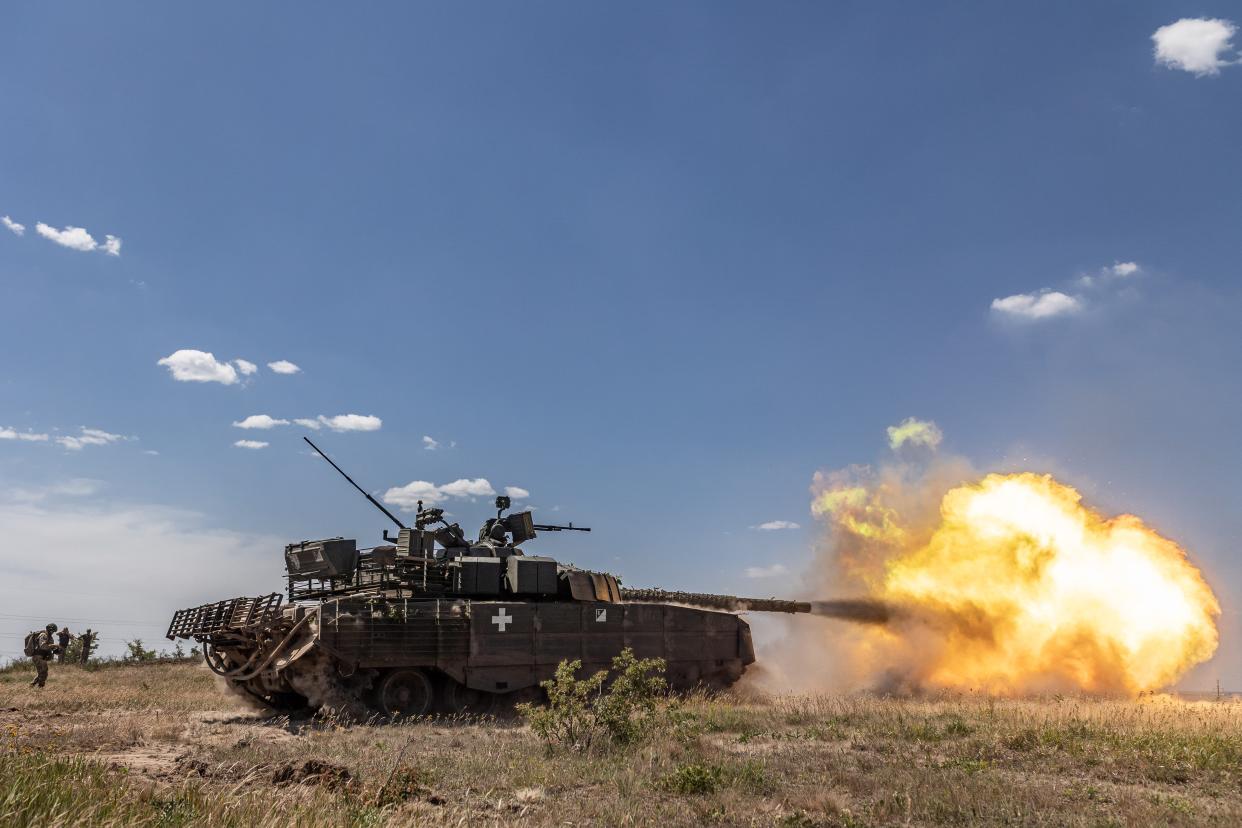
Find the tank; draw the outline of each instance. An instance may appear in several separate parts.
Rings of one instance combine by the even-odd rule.
[[[738,611],[809,612],[809,603],[624,588],[613,574],[585,570],[525,551],[541,532],[589,532],[590,528],[535,523],[531,511],[512,512],[509,497],[496,498],[496,518],[488,518],[473,541],[438,508],[418,507],[413,526],[405,526],[308,440],[312,447],[398,527],[395,537],[383,532],[383,544],[360,549],[354,539],[338,538],[290,543],[284,550],[287,591],[254,597],[244,596],[176,611],[168,629],[167,638],[199,641],[208,667],[236,691],[277,710],[311,709],[347,717],[422,715],[434,712],[485,714],[500,704],[540,698],[540,682],[550,679],[561,661],[580,659],[586,672],[609,668],[613,657],[628,647],[640,658],[664,658],[671,689],[727,688],[756,660],[749,627]]]

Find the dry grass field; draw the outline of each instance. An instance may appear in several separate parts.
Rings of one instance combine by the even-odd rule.
[[[863,695],[786,698],[735,696],[687,699],[670,714],[656,737],[636,746],[584,754],[548,749],[521,721],[421,721],[346,727],[310,719],[264,718],[223,693],[200,664],[169,664],[98,669],[55,668],[45,690],[27,688],[28,672],[0,672],[0,825],[217,825],[598,824],[849,826],[917,825],[1242,825],[1242,705],[1232,702],[1188,702],[1162,697],[1127,702],[1058,698],[1006,702],[958,697],[891,699]]]

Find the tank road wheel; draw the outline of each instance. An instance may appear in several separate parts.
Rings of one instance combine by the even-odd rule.
[[[470,688],[447,676],[443,688],[443,704],[446,711],[451,714],[477,716],[484,716],[491,713],[496,703],[496,694]]]
[[[420,716],[428,713],[434,700],[434,690],[431,680],[424,671],[416,669],[399,669],[391,672],[382,679],[376,691],[376,700],[381,711],[388,716]]]

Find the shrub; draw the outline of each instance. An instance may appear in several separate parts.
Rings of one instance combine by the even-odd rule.
[[[606,685],[609,671],[599,671],[585,679],[576,677],[582,666],[581,660],[563,661],[558,665],[554,678],[541,683],[548,696],[548,705],[519,704],[518,711],[549,749],[559,746],[575,750],[587,750],[601,742],[624,745],[642,741],[651,730],[659,714],[658,696],[666,688],[664,659],[636,659],[631,649],[627,648],[612,660],[613,681]]]
[[[690,763],[677,768],[662,779],[662,787],[674,793],[693,795],[701,795],[714,793],[722,786],[725,780],[724,770],[716,765],[700,763]]]

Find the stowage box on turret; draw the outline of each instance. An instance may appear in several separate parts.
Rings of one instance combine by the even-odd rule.
[[[168,630],[168,638],[191,638],[202,643],[207,665],[239,691],[279,709],[311,708],[351,715],[421,715],[432,711],[487,712],[500,699],[536,697],[539,683],[551,677],[560,661],[580,659],[586,671],[605,669],[622,649],[631,647],[636,656],[665,658],[670,687],[729,686],[755,659],[748,623],[725,608],[740,608],[729,597],[623,590],[615,576],[561,564],[550,558],[525,555],[521,546],[543,531],[590,531],[582,527],[534,524],[530,511],[507,514],[509,497],[497,497],[497,517],[488,520],[473,542],[437,508],[419,508],[413,527],[406,527],[319,451],[327,461],[400,528],[396,538],[384,533],[385,545],[359,550],[354,540],[338,538],[289,544],[285,551],[287,593],[233,599],[177,611]],[[806,611],[789,601],[763,608],[789,612]]]

